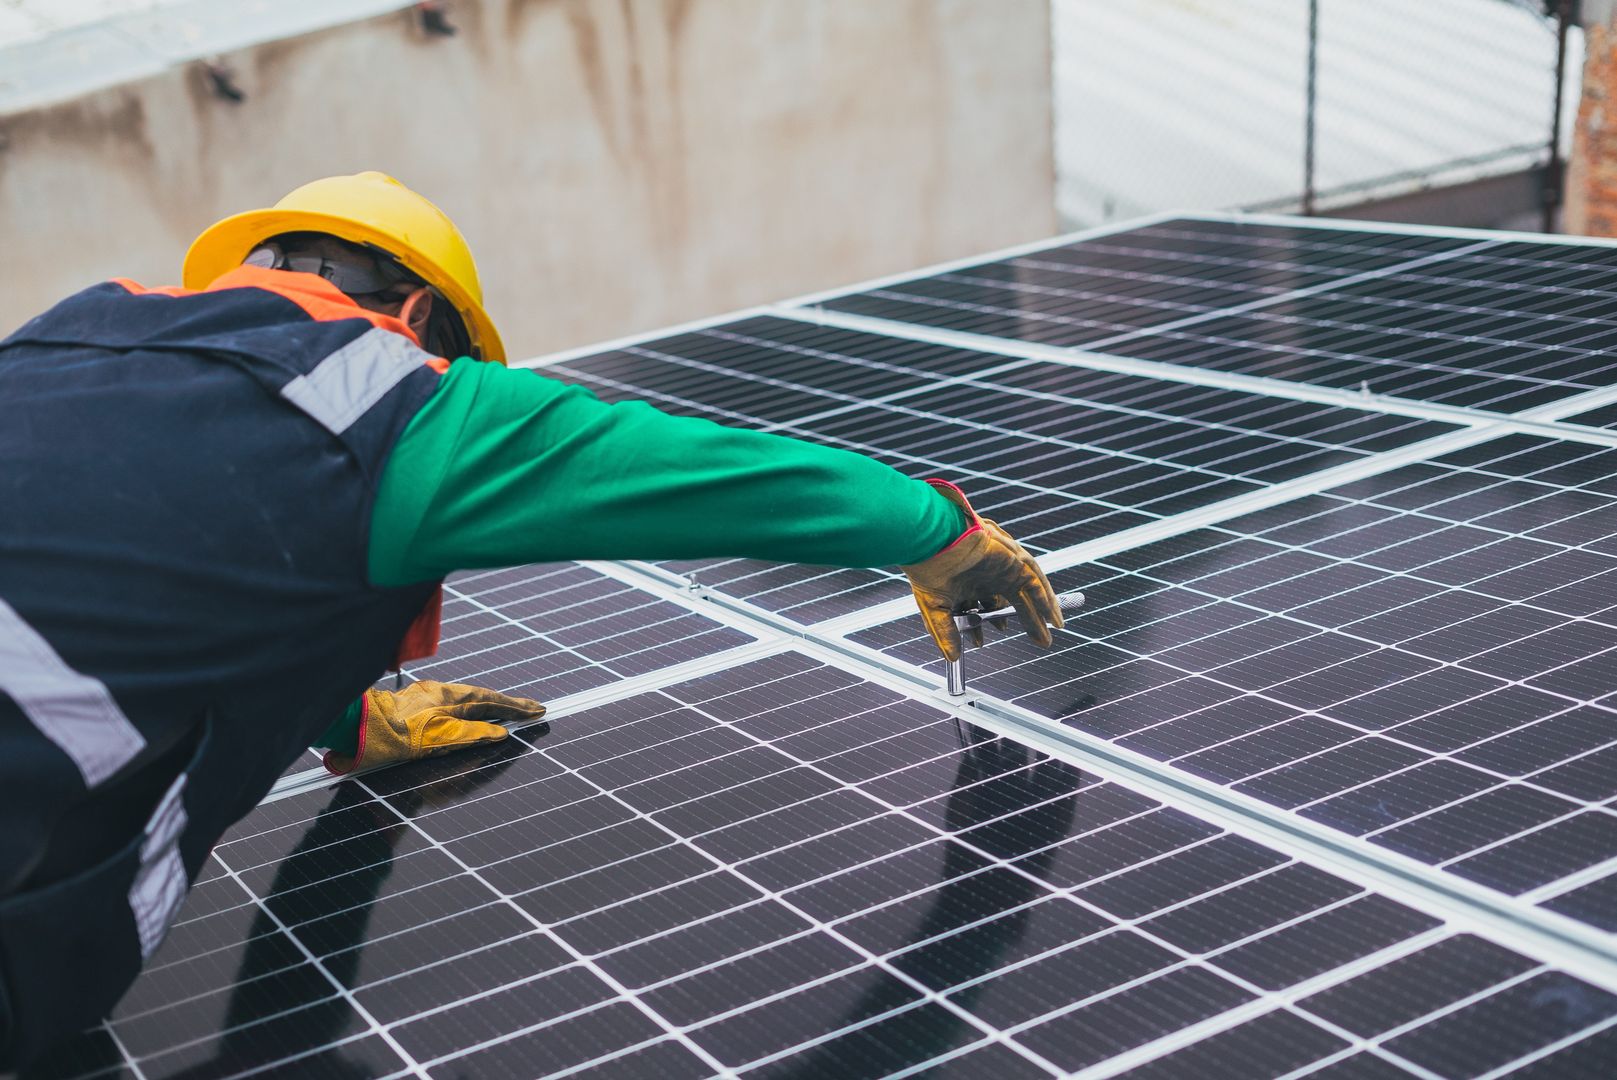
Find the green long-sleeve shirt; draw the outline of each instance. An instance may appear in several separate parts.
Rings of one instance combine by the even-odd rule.
[[[461,359],[452,364],[437,390],[403,432],[384,470],[372,515],[368,570],[374,584],[391,586],[436,579],[454,570],[561,560],[738,556],[843,566],[873,566],[918,562],[952,542],[967,525],[960,510],[927,485],[863,455],[693,418],[672,416],[641,402],[605,403],[586,390],[530,371]],[[320,744],[351,750],[359,719],[356,707],[323,736]]]
[[[843,566],[877,566],[921,561],[948,545],[966,526],[961,511],[927,485],[863,455],[784,437],[723,426],[703,419],[671,416],[641,402],[604,403],[587,390],[532,372],[462,359],[453,363],[438,389],[401,435],[383,474],[373,513],[368,567],[374,584],[397,585],[441,577],[452,570],[560,560],[739,556]]]

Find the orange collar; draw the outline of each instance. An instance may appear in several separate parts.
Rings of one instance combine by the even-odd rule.
[[[404,336],[419,347],[421,343],[409,326],[397,318],[363,308],[328,281],[314,274],[247,266],[241,266],[220,276],[203,291],[210,292],[234,288],[259,288],[282,296],[296,304],[317,321],[333,321],[352,318],[363,318],[378,327]]]

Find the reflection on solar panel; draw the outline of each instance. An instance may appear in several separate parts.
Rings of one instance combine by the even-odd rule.
[[[949,700],[899,576],[723,561],[482,571],[450,580],[443,652],[410,676],[478,682],[548,700],[551,716],[503,743],[323,787],[301,776],[222,841],[169,938],[109,1022],[61,1051],[40,1076],[535,1076],[1612,1076],[1617,1064],[1617,522],[1617,379],[1605,350],[1617,247],[1335,225],[1180,219],[1093,235],[809,303],[560,358],[547,370],[599,393],[867,452],[915,476],[947,475],[1037,551],[1057,584],[1090,597],[1047,653],[1009,636],[967,656],[971,696]]]
[[[1617,382],[1617,314],[1617,248],[1468,239],[1182,220],[832,299],[829,309],[985,335],[1090,349],[1123,356],[1384,394],[1466,407],[1515,412]]]
[[[1137,229],[1040,249],[1010,258],[899,282],[825,301],[829,309],[989,336],[1069,346],[1106,348],[1114,339],[1288,297],[1302,290],[1322,290],[1485,246],[1479,240],[1197,220],[1171,220]]]

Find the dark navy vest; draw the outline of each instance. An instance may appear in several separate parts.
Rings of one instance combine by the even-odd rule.
[[[0,1068],[29,1059],[51,1040],[97,1020],[114,1004],[162,936],[217,837],[258,802],[289,763],[393,662],[399,642],[439,584],[377,589],[367,578],[368,527],[378,479],[395,440],[438,385],[429,356],[355,307],[352,318],[319,317],[267,287],[233,287],[180,295],[142,294],[112,282],[77,293],[0,343]],[[64,859],[62,829],[90,816],[104,829],[107,806],[125,814],[116,842],[67,875],[39,871]],[[144,778],[148,791],[130,808],[116,796],[136,788],[130,777]]]

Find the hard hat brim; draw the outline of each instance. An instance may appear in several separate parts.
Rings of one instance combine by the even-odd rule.
[[[449,273],[409,245],[409,237],[397,237],[348,218],[302,210],[261,209],[236,214],[215,223],[196,238],[185,256],[182,273],[182,287],[201,291],[222,275],[238,267],[255,246],[273,236],[293,232],[322,232],[350,242],[372,245],[394,256],[404,267],[439,290],[462,317],[473,347],[482,360],[506,364],[506,353],[499,333],[480,303],[470,296]]]

